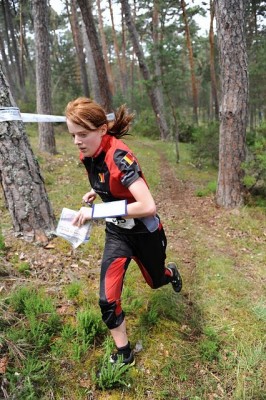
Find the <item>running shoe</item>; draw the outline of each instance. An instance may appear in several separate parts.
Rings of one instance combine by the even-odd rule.
[[[111,354],[110,359],[110,363],[113,364],[119,363],[123,365],[127,365],[132,366],[135,364],[134,354],[132,349],[129,356],[130,357],[124,358],[126,357],[122,354],[118,352]]]
[[[174,262],[170,262],[169,264],[168,262],[167,268],[170,270],[172,274],[172,278],[171,283],[174,291],[176,292],[180,292],[182,288],[182,279],[180,273],[179,273],[176,265]]]

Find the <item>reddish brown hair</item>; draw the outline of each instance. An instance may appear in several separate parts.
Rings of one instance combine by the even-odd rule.
[[[120,106],[115,113],[115,117],[114,121],[108,121],[106,114],[103,108],[96,102],[89,98],[83,97],[78,98],[69,102],[65,110],[65,114],[68,119],[77,124],[85,128],[91,130],[91,123],[96,129],[104,124],[106,124],[108,128],[107,134],[119,138],[127,134],[130,127],[131,122],[135,116],[129,113],[125,105]]]

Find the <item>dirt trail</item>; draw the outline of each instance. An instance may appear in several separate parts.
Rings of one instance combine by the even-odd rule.
[[[259,214],[253,218],[257,221],[256,229],[249,229],[248,222],[241,228],[241,222],[244,217],[245,210],[238,209],[228,210],[216,206],[212,196],[204,197],[197,197],[195,194],[195,188],[191,182],[184,182],[176,178],[175,171],[162,154],[161,159],[161,189],[156,195],[156,200],[158,211],[165,226],[168,239],[168,244],[180,258],[183,265],[193,270],[196,266],[196,253],[195,239],[202,245],[209,248],[216,256],[220,255],[225,258],[230,257],[233,261],[235,270],[242,274],[257,287],[257,294],[262,293],[266,280],[265,274],[260,267],[263,264],[259,257],[263,257],[266,240],[265,217],[260,221]],[[196,238],[190,236],[191,229],[188,228],[189,224],[193,226],[193,232],[195,232]],[[175,227],[171,229],[171,220],[175,221]],[[255,259],[258,264],[258,268],[254,268]],[[235,222],[231,221],[235,218]]]

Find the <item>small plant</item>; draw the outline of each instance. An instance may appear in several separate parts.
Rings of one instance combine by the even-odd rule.
[[[218,359],[219,355],[219,346],[220,348],[218,336],[215,331],[211,328],[205,328],[203,334],[204,332],[204,338],[201,342],[199,348],[201,357],[203,361],[208,361],[210,362],[216,359]]]
[[[68,298],[72,300],[77,298],[79,295],[81,291],[82,286],[81,283],[76,281],[77,282],[73,282],[66,287],[65,291]]]
[[[13,370],[8,369],[7,375],[8,383],[9,398],[26,399],[33,399],[42,398],[42,395],[44,395],[45,385],[49,368],[49,363],[44,361],[39,360],[30,356],[22,360],[21,368],[17,368],[14,366]]]
[[[73,358],[78,361],[83,356],[95,339],[97,336],[97,338],[105,333],[106,329],[99,314],[93,311],[89,310],[82,310],[77,313],[76,324],[76,336],[72,343],[73,353]]]
[[[25,316],[26,318],[21,325],[21,328],[18,332],[18,339],[20,333],[24,335],[21,338],[25,337],[29,343],[33,345],[36,350],[42,350],[51,344],[51,338],[60,331],[61,327],[60,318],[56,311],[51,299],[44,295],[43,293],[31,288],[23,287],[11,295],[9,302],[14,311]]]
[[[217,182],[215,181],[213,181],[208,183],[207,187],[206,187],[202,189],[198,189],[196,192],[196,196],[200,197],[204,197],[215,193],[217,188]]]
[[[156,309],[156,307],[152,306],[147,310],[140,315],[139,322],[140,325],[143,329],[144,327],[147,329],[152,327],[156,325],[158,321],[159,317],[159,315]]]
[[[124,386],[128,387],[130,386],[129,377],[127,373],[130,368],[130,365],[125,365],[118,360],[115,364],[111,364],[109,361],[111,354],[111,342],[109,338],[105,341],[105,354],[100,365],[99,371],[97,373],[94,369],[92,372],[92,379],[95,384],[102,390],[115,388],[116,387]]]
[[[29,263],[25,262],[23,262],[19,264],[18,269],[19,272],[27,276],[31,275],[30,274],[30,267]]]

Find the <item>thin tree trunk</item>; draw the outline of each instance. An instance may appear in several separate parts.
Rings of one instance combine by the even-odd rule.
[[[123,71],[122,76],[125,77],[125,94],[126,94],[128,89],[127,78],[127,67],[126,48],[126,33],[124,16],[122,10],[122,4],[121,7],[121,18],[122,36],[122,57],[121,61],[122,71]],[[132,94],[132,89],[131,92]]]
[[[12,90],[15,94],[15,86],[12,74],[11,70],[10,72],[9,64],[7,56],[5,52],[5,45],[2,37],[2,33],[0,30],[0,48],[2,59],[3,66],[4,72],[6,76],[10,86]]]
[[[102,47],[103,56],[108,79],[110,90],[112,95],[114,95],[115,90],[114,89],[114,83],[112,71],[111,66],[108,59],[108,54],[106,40],[103,23],[102,13],[100,4],[100,0],[97,0],[98,16],[99,25],[99,29]]]
[[[92,94],[91,94],[94,99],[97,103],[101,104],[102,100],[101,99],[100,87],[99,83],[96,69],[89,40],[87,35],[85,26],[83,20],[81,23],[81,27],[83,38],[83,42],[85,47],[85,51],[87,60],[86,67],[87,65],[87,71],[89,78],[90,82],[90,86]]]
[[[79,68],[83,92],[86,97],[90,97],[88,78],[87,76],[85,56],[83,50],[83,45],[81,33],[79,27],[78,17],[77,12],[77,5],[76,0],[71,0],[71,14],[69,14],[68,4],[68,0],[66,3],[68,15],[70,22],[73,38],[76,50],[77,57]]]
[[[247,58],[245,36],[245,0],[215,0],[215,5],[217,25],[217,29],[221,71],[222,95],[220,110],[220,133],[219,156],[219,165],[218,184],[216,196],[216,200],[218,205],[229,208],[237,207],[243,204],[243,187],[242,180],[244,175],[242,164],[245,160],[246,150],[246,132],[248,109],[248,73]]]
[[[11,12],[9,2],[2,0],[2,6],[5,24],[6,30],[7,48],[8,48],[10,60],[14,69],[15,74],[16,73],[19,84],[19,92],[24,98],[25,92],[25,83],[23,75],[20,66],[20,61],[18,48],[14,30],[13,22],[11,16]]]
[[[215,69],[215,60],[214,51],[215,47],[214,40],[214,35],[213,24],[215,12],[213,0],[210,0],[210,29],[209,33],[210,53],[210,67],[211,83],[212,101],[214,102],[215,118],[218,122],[219,116],[219,107],[217,89],[217,83]],[[213,108],[213,104],[211,102],[211,108]]]
[[[11,216],[14,230],[16,234],[22,236],[27,240],[46,243],[50,234],[55,228],[55,219],[53,213],[45,188],[43,179],[41,175],[38,163],[30,147],[24,127],[21,121],[0,122],[0,183],[3,189],[6,203]],[[0,106],[9,107],[17,107],[10,92],[7,82],[0,65]]]
[[[121,0],[123,11],[133,46],[138,59],[140,69],[143,77],[148,85],[147,84],[147,89],[156,118],[157,123],[160,131],[160,135],[162,140],[166,139],[169,135],[169,131],[165,117],[163,113],[163,105],[161,102],[160,94],[158,86],[151,84],[151,75],[147,64],[145,60],[144,54],[139,40],[139,36],[132,18],[129,4],[127,0]]]
[[[181,6],[183,14],[183,18],[185,25],[185,30],[187,46],[189,53],[189,59],[191,78],[192,91],[193,101],[193,113],[194,121],[197,125],[198,123],[198,92],[195,74],[194,58],[190,34],[190,31],[187,18],[186,9],[186,4],[184,0],[181,0]]]
[[[115,29],[114,19],[112,5],[111,0],[108,0],[112,26],[112,34],[115,52],[117,59],[118,66],[119,72],[119,83],[121,90],[122,94],[125,95],[126,90],[125,77],[121,59],[119,49],[116,32]]]
[[[51,93],[51,79],[50,60],[49,41],[48,18],[48,9],[46,0],[33,0],[32,4],[33,8],[34,25],[36,56],[36,82],[37,112],[40,114],[52,114]],[[50,123],[38,123],[39,131],[39,149],[50,154],[56,154],[56,146],[53,125]]]
[[[158,95],[162,114],[165,115],[164,102],[163,94],[162,77],[162,73],[160,59],[160,53],[159,49],[160,45],[159,40],[159,7],[158,0],[154,0],[153,9],[152,22],[153,28],[152,33],[153,31],[153,47],[152,56],[154,64],[154,76],[158,90]]]
[[[88,37],[92,51],[92,53],[94,60],[100,88],[101,100],[101,104],[107,112],[112,112],[112,97],[109,85],[108,79],[101,48],[96,29],[92,12],[92,4],[91,0],[77,0],[80,8]]]

